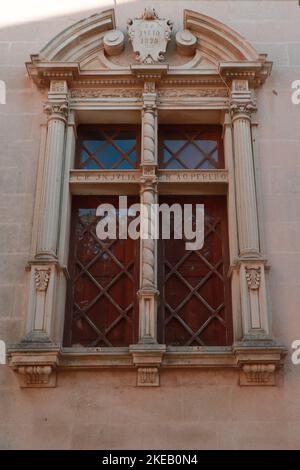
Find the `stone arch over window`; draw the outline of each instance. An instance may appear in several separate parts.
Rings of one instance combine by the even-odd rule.
[[[214,19],[190,10],[183,11],[183,30],[172,31],[172,19],[160,18],[154,10],[148,8],[141,16],[132,19],[127,31],[117,29],[113,10],[109,10],[80,21],[59,34],[26,64],[29,75],[38,88],[48,92],[48,99],[45,108],[46,121],[41,128],[41,142],[31,254],[28,264],[28,308],[26,334],[20,343],[9,349],[9,363],[18,372],[22,386],[38,387],[55,386],[57,372],[61,368],[77,368],[132,367],[137,369],[137,384],[143,386],[159,386],[159,369],[170,367],[226,367],[239,371],[241,385],[274,385],[277,371],[282,364],[286,350],[273,340],[266,296],[266,261],[263,248],[258,179],[255,174],[258,158],[256,144],[257,124],[253,117],[256,110],[255,90],[262,85],[272,71],[265,54],[259,54],[241,35]],[[170,348],[157,342],[157,317],[158,295],[157,272],[157,245],[155,240],[141,241],[140,260],[140,281],[138,293],[139,316],[139,331],[137,343],[123,348],[67,348],[63,346],[63,335],[66,301],[72,196],[83,194],[101,194],[140,193],[141,201],[147,204],[156,202],[158,187],[167,193],[168,184],[175,184],[182,195],[188,186],[191,194],[222,194],[227,202],[230,265],[228,271],[232,298],[233,344],[220,347],[198,346]],[[180,183],[180,170],[165,170],[158,166],[158,125],[167,124],[222,125],[225,168],[185,169],[184,183]],[[141,168],[126,171],[94,169],[76,169],[74,163],[78,124],[113,124],[141,125]],[[151,42],[140,41],[149,27],[156,32]]]

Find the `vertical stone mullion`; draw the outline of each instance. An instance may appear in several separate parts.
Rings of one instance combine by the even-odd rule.
[[[157,201],[157,178],[156,174],[157,162],[157,136],[156,93],[144,93],[144,106],[142,112],[142,158],[141,162],[142,174],[141,182],[140,201],[142,205],[141,220],[141,230],[142,234],[140,242],[141,246],[140,254],[141,258],[140,289],[138,293],[139,299],[139,316],[140,320],[139,339],[140,343],[157,343],[157,296],[158,298],[157,283],[156,261],[157,253],[157,242],[153,236],[153,208]]]
[[[157,222],[155,210],[153,205],[157,203],[157,177],[156,173],[157,167],[157,119],[155,82],[145,80],[144,87],[142,117],[142,138],[140,196],[140,201],[142,205],[141,212],[140,265],[140,287],[138,292],[139,306],[139,343],[130,346],[134,364],[137,368],[137,386],[159,386],[159,369],[166,346],[157,343],[157,309],[159,293],[157,289],[157,241],[156,236]]]

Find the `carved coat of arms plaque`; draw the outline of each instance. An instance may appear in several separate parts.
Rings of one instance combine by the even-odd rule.
[[[172,29],[172,24],[170,20],[159,18],[156,12],[153,8],[144,9],[144,12],[141,17],[128,21],[128,30],[129,38],[132,43],[133,49],[139,62],[151,64],[164,60],[168,41],[170,40]]]

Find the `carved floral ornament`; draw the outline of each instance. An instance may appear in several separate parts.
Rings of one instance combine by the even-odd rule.
[[[245,270],[245,274],[248,286],[250,290],[258,290],[260,286],[261,276],[261,267],[246,267]]]
[[[66,100],[65,102],[55,103],[49,102],[44,105],[44,110],[47,115],[54,118],[56,117],[62,119],[66,120],[68,113],[68,104]]]
[[[35,268],[34,273],[35,286],[37,291],[44,292],[47,290],[51,272],[51,268]]]

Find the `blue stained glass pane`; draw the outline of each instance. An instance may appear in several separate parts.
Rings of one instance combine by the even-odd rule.
[[[204,152],[208,153],[212,152],[215,148],[217,144],[217,142],[216,141],[208,140],[195,140],[195,141],[200,148],[203,149]]]
[[[189,144],[189,145],[185,147],[183,151],[180,153],[180,157],[186,166],[187,167],[191,169],[196,168],[204,157],[204,155],[193,145]]]
[[[172,155],[165,149],[164,148],[163,155],[163,159],[164,163],[167,163],[170,159],[171,157],[172,159]]]
[[[90,159],[87,163],[84,164],[84,168],[87,169],[99,169],[101,168],[99,164],[94,159]]]
[[[211,159],[215,161],[216,163],[218,160],[218,151],[216,150],[212,153],[211,158]]]
[[[96,152],[99,148],[103,146],[105,148],[104,144],[107,142],[103,139],[98,139],[100,140],[87,140],[83,141],[83,146],[91,153],[92,153]]]
[[[173,160],[170,161],[165,167],[165,168],[170,169],[183,169],[183,167],[178,161],[173,159]]]
[[[201,165],[200,169],[215,169],[215,167],[211,164],[209,160],[204,160]]]
[[[125,153],[129,152],[134,146],[136,142],[135,139],[114,139],[115,144]]]
[[[186,142],[186,140],[177,140],[174,139],[170,140],[165,140],[164,143],[173,153],[179,152],[178,151]]]
[[[117,168],[118,169],[122,169],[127,170],[134,169],[134,166],[131,164],[125,159],[121,161]]]
[[[121,131],[116,135],[115,130],[107,131],[94,140],[82,140],[82,149],[80,157],[80,162],[82,168],[89,169],[132,169],[136,167],[137,159],[136,140],[134,131]],[[112,143],[105,139],[105,135],[111,138],[115,136]],[[123,154],[127,154],[129,162],[124,158]],[[88,155],[91,154],[92,158]]]
[[[131,152],[128,157],[129,157],[129,160],[133,163],[134,167],[137,161],[137,155],[136,150],[135,150]]]
[[[108,145],[104,150],[96,154],[96,158],[101,162],[105,169],[108,169],[115,168],[116,163],[120,160],[122,155],[111,145]]]

